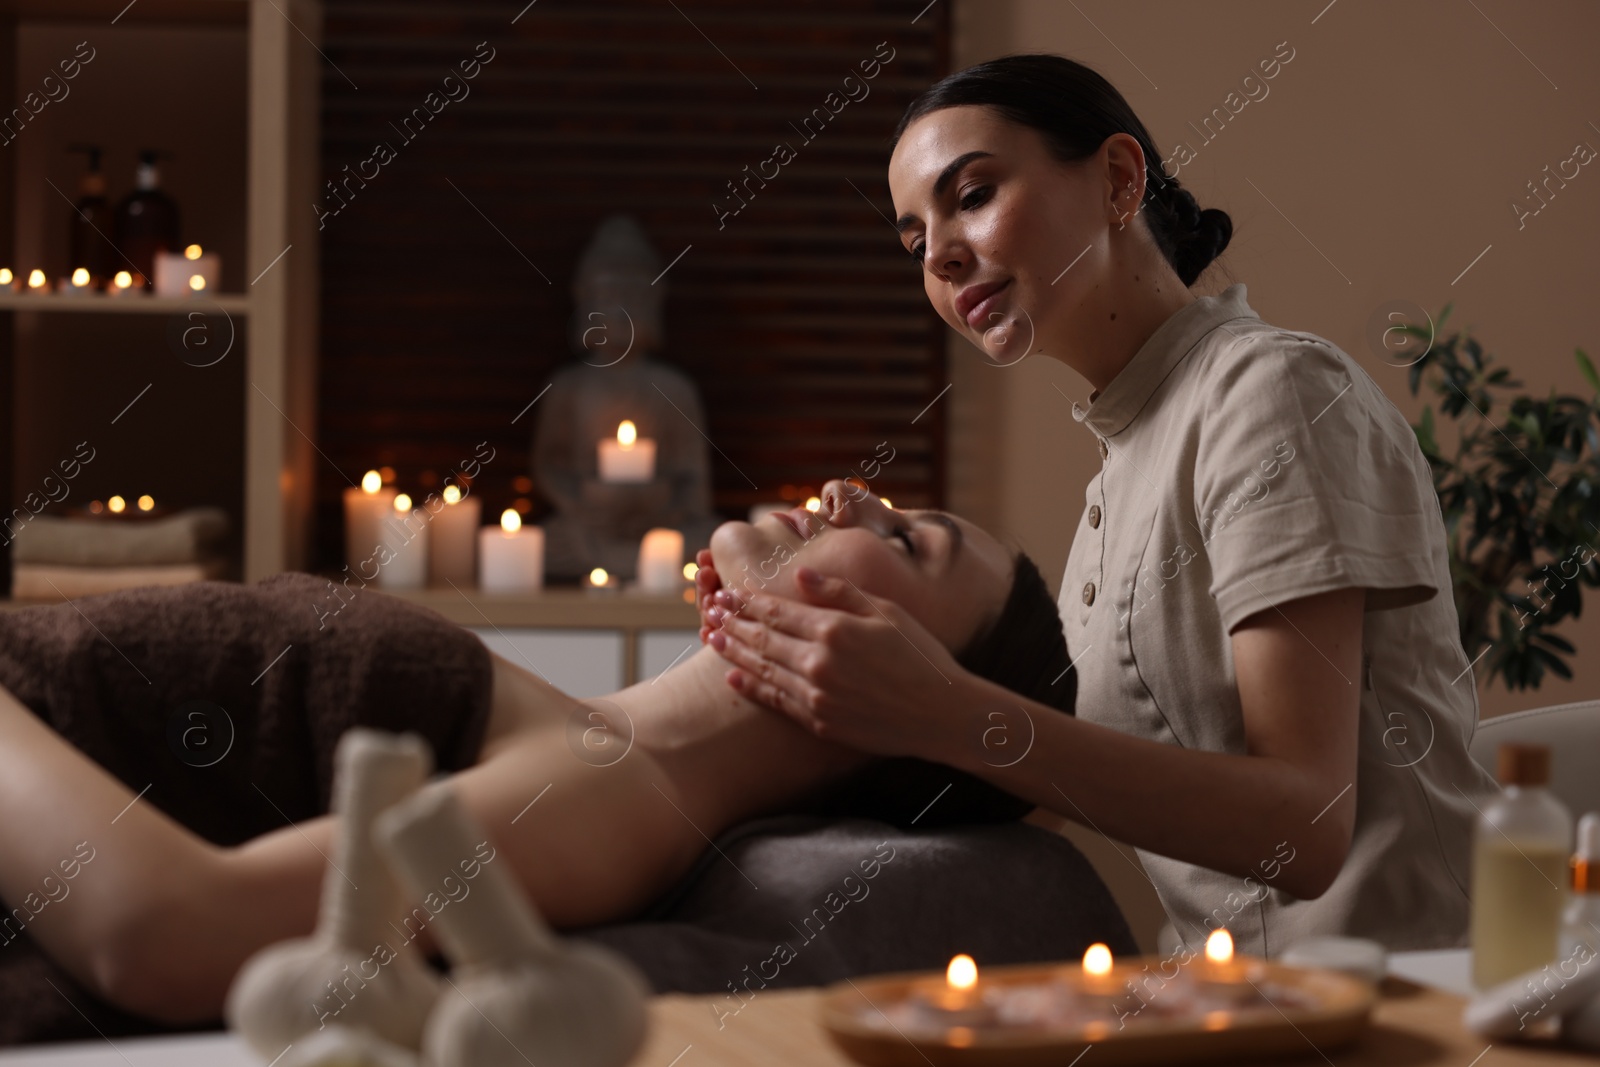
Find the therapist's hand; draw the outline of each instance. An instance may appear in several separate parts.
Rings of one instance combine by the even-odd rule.
[[[740,603],[731,591],[725,591],[719,574],[715,568],[711,552],[707,547],[698,551],[695,559],[697,570],[695,575],[696,603],[700,618],[699,637],[703,644],[708,642],[711,633],[720,627],[730,609],[718,606],[719,602],[736,606]]]
[[[736,691],[787,716],[818,738],[882,756],[913,756],[937,761],[963,743],[961,717],[954,712],[958,683],[967,675],[943,644],[893,601],[867,594],[842,578],[824,577],[808,566],[795,572],[803,602],[762,593],[752,594],[739,612],[726,612],[707,642],[734,666],[726,679]]]

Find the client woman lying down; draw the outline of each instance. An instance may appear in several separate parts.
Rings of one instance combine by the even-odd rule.
[[[175,1025],[215,1019],[237,967],[260,946],[312,930],[334,827],[328,812],[334,741],[352,724],[418,732],[428,739],[463,800],[552,926],[569,929],[631,918],[680,879],[716,835],[741,820],[782,811],[850,812],[918,825],[1020,818],[1031,806],[969,775],[913,760],[885,760],[823,741],[729,689],[723,659],[705,647],[657,678],[588,703],[573,699],[428,610],[366,590],[329,615],[324,580],[284,573],[250,586],[222,583],[131,591],[0,615],[0,943],[27,934],[84,986],[125,1010]],[[802,512],[722,525],[710,548],[719,574],[792,597],[797,560],[901,605],[945,646],[922,650],[932,672],[950,661],[1070,714],[1074,682],[1054,601],[1033,564],[968,522],[938,511],[898,512],[841,482],[828,484],[822,520]],[[581,732],[603,722],[624,745],[624,715],[634,735],[625,756],[597,759]],[[1009,759],[985,709],[974,708],[971,741]]]

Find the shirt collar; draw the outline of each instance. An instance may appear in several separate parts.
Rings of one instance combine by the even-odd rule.
[[[1074,402],[1073,415],[1077,421],[1085,422],[1101,436],[1111,436],[1123,430],[1140,412],[1154,392],[1205,335],[1221,324],[1239,317],[1259,318],[1246,302],[1245,283],[1234,283],[1218,295],[1199,297],[1173,314],[1160,325],[1104,390],[1091,393],[1087,410]]]

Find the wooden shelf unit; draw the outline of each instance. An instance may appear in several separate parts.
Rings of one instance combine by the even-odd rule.
[[[244,33],[247,58],[244,254],[232,264],[245,291],[192,298],[77,296],[0,292],[0,520],[10,516],[45,472],[18,471],[18,411],[30,401],[17,390],[17,336],[38,313],[52,317],[179,314],[189,309],[239,315],[244,387],[236,398],[243,437],[243,469],[230,474],[243,488],[241,575],[245,582],[307,565],[316,452],[307,434],[314,432],[317,365],[318,239],[313,210],[320,178],[318,133],[322,60],[313,42],[321,39],[322,9],[319,0],[65,0],[0,0],[0,86],[18,85],[18,29],[26,25],[81,28],[86,40],[103,43],[124,32],[160,33],[193,29],[232,29]],[[9,262],[17,246],[18,212],[60,191],[19,189],[15,148],[0,154],[0,253]],[[10,589],[10,551],[0,544],[0,593]],[[20,102],[14,89],[5,95],[5,114]],[[173,113],[160,118],[177,128],[187,117]],[[73,352],[50,352],[52,359],[71,359]]]

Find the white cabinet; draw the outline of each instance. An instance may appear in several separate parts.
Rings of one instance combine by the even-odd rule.
[[[570,695],[583,700],[615,692],[629,684],[630,633],[622,630],[476,626],[467,628],[480,637],[491,651],[522,667],[533,671]],[[646,680],[687,659],[699,643],[696,630],[638,630],[631,660],[636,666],[636,680]]]

